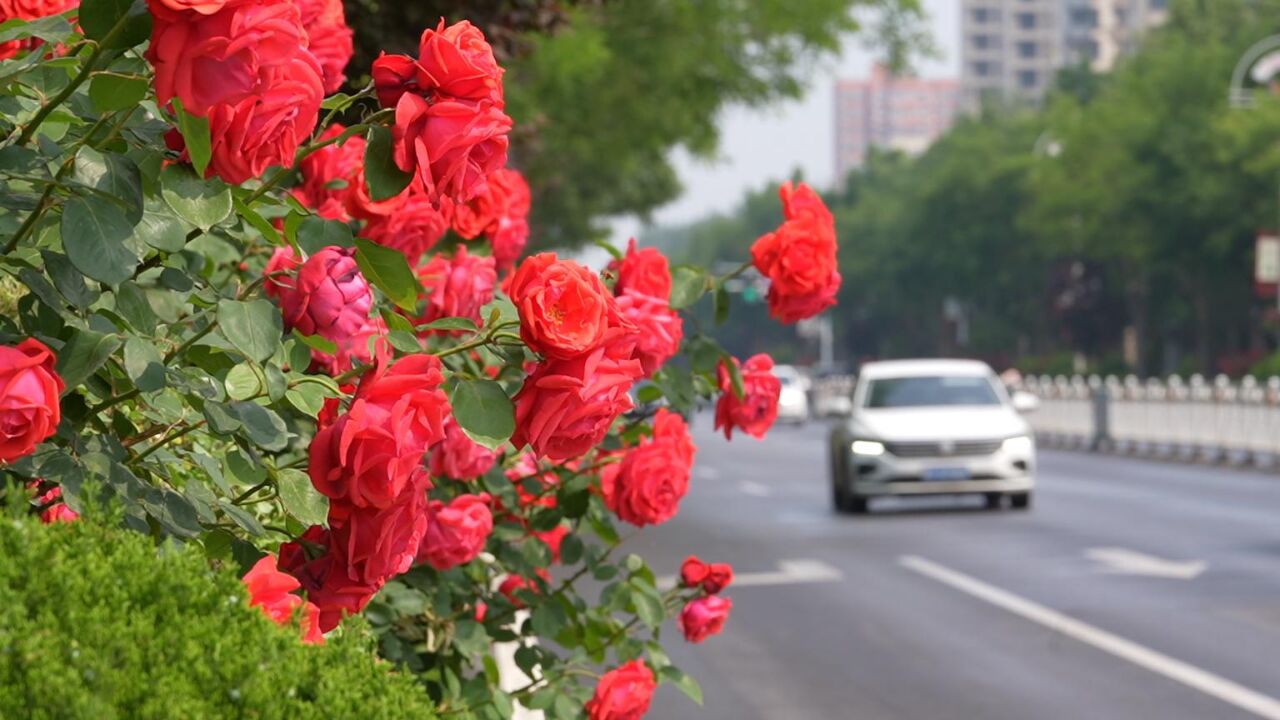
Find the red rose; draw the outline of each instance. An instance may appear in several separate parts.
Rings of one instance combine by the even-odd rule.
[[[451,417],[447,422],[444,439],[432,448],[429,459],[429,468],[432,476],[453,478],[457,480],[471,480],[484,474],[496,463],[497,453],[486,448],[471,440]]]
[[[554,252],[545,252],[526,258],[517,269],[509,289],[509,294],[520,315],[522,337],[530,349],[546,357],[566,359],[575,357],[599,347],[604,343],[611,328],[619,324],[616,303],[596,274],[572,260],[559,260]]]
[[[605,502],[621,519],[637,526],[663,523],[675,516],[679,502],[687,492],[696,448],[689,435],[686,422],[678,415],[663,408],[656,413],[652,437],[626,453],[611,483],[605,486]]]
[[[484,232],[492,238],[497,232],[500,221],[504,218],[526,219],[530,208],[530,192],[527,183],[518,171],[508,168],[504,168],[491,173],[487,180],[487,190],[470,201],[457,207],[453,217],[453,229],[466,240],[474,239]]]
[[[620,315],[638,328],[633,357],[641,362],[645,377],[650,377],[664,364],[678,352],[683,335],[683,323],[679,314],[669,308],[667,300],[629,290],[617,297],[616,301]]]
[[[161,6],[175,12],[190,10],[205,15],[211,15],[221,10],[224,6],[237,4],[244,0],[154,0]]]
[[[325,95],[336,93],[346,80],[344,72],[354,53],[353,32],[346,22],[342,0],[296,0],[300,9],[302,23],[309,36],[309,49],[319,62],[322,69]]]
[[[425,323],[446,317],[464,317],[480,323],[480,308],[492,301],[497,276],[493,257],[469,255],[464,246],[459,246],[451,259],[436,255],[415,271],[425,291],[426,306],[421,321]]]
[[[330,426],[319,431],[311,443],[309,473],[315,487],[324,495],[360,507],[389,508],[422,470],[423,456],[427,447],[443,438],[443,423],[449,412],[448,398],[439,388],[443,381],[439,360],[430,354],[403,357],[388,368],[377,370],[363,379],[349,411]]]
[[[506,164],[509,133],[513,122],[495,105],[488,102],[476,103],[448,100],[430,103],[421,96],[406,92],[397,100],[393,133],[396,141],[395,160],[403,171],[416,173],[431,198],[446,198],[456,202],[465,202],[486,191],[487,176]]]
[[[36,445],[54,434],[61,418],[59,399],[65,385],[55,370],[56,359],[52,351],[38,340],[27,338],[15,347],[0,346],[0,462],[11,462],[32,453]]]
[[[349,581],[370,585],[378,585],[408,570],[411,566],[430,522],[426,492],[431,486],[425,471],[419,468],[411,473],[410,480],[398,496],[386,507],[354,507],[343,502],[332,502],[329,514],[332,547],[343,556]]]
[[[315,126],[323,96],[321,68],[307,47],[308,39],[297,7],[293,3],[268,0],[243,0],[217,8],[210,4],[201,4],[212,12],[178,12],[162,3],[171,0],[149,0],[155,23],[147,56],[155,68],[155,83],[158,100],[165,107],[176,96],[188,112],[209,119],[211,138],[210,173],[235,184],[260,175],[270,165],[290,166],[300,143],[308,137]]]
[[[732,566],[726,563],[719,563],[709,564],[702,561],[695,556],[691,556],[684,561],[681,567],[681,585],[691,588],[700,587],[708,594],[717,594],[730,585],[733,578]]]
[[[363,157],[366,147],[365,140],[358,136],[348,137],[341,145],[328,145],[307,156],[300,164],[300,172],[303,182],[292,192],[305,206],[315,209],[321,217],[344,222],[351,220],[347,198],[362,180]],[[325,140],[340,136],[345,129],[342,125],[336,124],[329,127],[320,138]]]
[[[623,343],[599,347],[581,356],[568,360],[551,359],[540,363],[528,377],[515,397],[516,429],[511,441],[518,449],[528,444],[537,456],[562,461],[578,457],[600,443],[617,417],[634,406],[628,392],[632,384],[644,373],[640,363],[631,358],[631,345]]]
[[[292,592],[300,588],[298,579],[277,570],[276,557],[269,554],[261,558],[242,579],[250,597],[249,607],[259,607],[275,623],[282,626],[289,624],[298,608],[305,606],[303,622],[303,642],[311,644],[322,644],[324,640],[319,627],[319,615],[318,608]]]
[[[362,236],[378,244],[401,251],[411,265],[416,264],[422,255],[433,247],[449,228],[448,218],[432,202],[430,198],[419,190],[403,195],[387,214],[373,217],[361,232]]]
[[[263,270],[264,277],[263,286],[265,294],[279,301],[293,292],[296,286],[296,270],[300,264],[292,247],[286,245],[276,248]]]
[[[787,219],[776,231],[760,237],[751,248],[754,267],[771,280],[768,301],[771,314],[782,323],[793,323],[816,315],[834,304],[842,280],[837,268],[837,245],[833,218],[815,191],[803,184],[793,190],[788,182],[780,190]]]
[[[534,531],[532,534],[545,544],[551,553],[553,563],[560,561],[561,551],[561,547],[564,539],[570,532],[570,528],[565,525],[559,525],[548,531]]]
[[[498,65],[491,47],[480,30],[469,22],[462,21],[446,27],[442,18],[437,29],[427,29],[421,37],[418,62],[420,86],[440,97],[479,102],[488,100],[500,109],[503,105],[502,68]]]
[[[440,501],[431,501],[429,506],[430,524],[417,553],[418,560],[429,564],[436,569],[442,571],[471,561],[482,551],[493,528],[493,517],[489,507],[490,497],[486,494],[476,495],[461,495],[447,504]]]
[[[722,361],[718,370],[718,376],[721,395],[716,405],[715,429],[723,429],[726,439],[732,439],[732,432],[736,428],[757,438],[763,438],[776,419],[778,402],[781,391],[781,383],[772,372],[773,362],[767,354],[758,354],[749,359],[740,368],[745,396],[740,400],[733,391],[730,373]]]
[[[76,520],[80,517],[78,513],[66,505],[62,498],[62,489],[58,486],[54,486],[44,493],[38,495],[35,501],[36,505],[41,508],[39,515],[42,523],[47,524],[52,524],[60,522],[71,522]],[[41,481],[37,480],[29,483],[28,488],[38,494]]]
[[[491,243],[493,256],[499,269],[505,271],[513,266],[524,250],[527,243],[530,230],[527,217],[514,218],[510,217],[504,217],[499,220],[497,229],[491,238]]]
[[[589,720],[640,720],[649,709],[656,684],[652,671],[640,660],[633,660],[604,674],[598,683],[592,698],[585,707]]]
[[[691,643],[700,643],[710,636],[720,633],[732,608],[732,601],[727,597],[716,595],[710,595],[694,599],[686,604],[679,617],[679,625],[686,640]]]
[[[281,302],[285,326],[297,329],[305,335],[318,335],[333,341],[350,338],[360,332],[368,320],[373,301],[371,290],[355,261],[353,248],[330,247],[321,249],[305,261],[299,268],[293,291],[282,293]]]
[[[318,624],[321,632],[328,632],[337,626],[343,616],[360,612],[381,587],[382,583],[370,584],[351,580],[345,556],[339,548],[331,547],[330,531],[320,526],[311,526],[297,542],[286,542],[279,547],[279,568],[296,578],[307,593],[308,600],[316,605],[319,611]]]
[[[13,19],[32,20],[60,14],[78,6],[80,0],[0,0],[0,23]],[[24,38],[0,43],[0,60],[12,58],[20,52],[38,47],[44,42],[37,38]]]
[[[629,242],[627,252],[622,260],[611,263],[611,268],[617,271],[617,280],[614,287],[615,295],[621,295],[626,292],[632,292],[660,299],[665,303],[670,299],[672,281],[667,258],[656,248],[637,249],[637,241],[633,237]]]
[[[379,103],[385,108],[394,108],[405,93],[419,93],[419,65],[409,56],[398,54],[388,55],[383,53],[373,62],[371,73]]]
[[[211,109],[208,116],[211,132],[211,157],[207,175],[215,175],[232,184],[238,184],[260,176],[271,166],[292,166],[297,149],[308,137],[316,125],[320,104],[323,99],[318,68],[314,57],[304,51],[291,63],[272,72],[262,95],[243,99],[235,103],[220,103]]]

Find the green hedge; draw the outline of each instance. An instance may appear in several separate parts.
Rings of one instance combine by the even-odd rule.
[[[374,658],[367,632],[357,623],[321,647],[301,644],[297,627],[280,628],[247,603],[247,595],[237,576],[229,571],[211,571],[203,555],[194,548],[157,550],[149,538],[129,531],[102,527],[85,521],[51,526],[0,516],[0,718],[140,718],[431,718],[430,702],[418,684]]]

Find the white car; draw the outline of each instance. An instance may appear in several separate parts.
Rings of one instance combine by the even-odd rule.
[[[780,380],[781,388],[778,404],[777,420],[784,422],[802,424],[809,419],[810,413],[808,396],[809,380],[800,370],[790,365],[778,365],[773,368],[774,375]]]
[[[1007,496],[1013,508],[1030,508],[1035,472],[1035,444],[1031,428],[1019,413],[1034,409],[1036,397],[1019,392],[1012,399],[991,368],[983,362],[960,360],[910,360],[867,363],[862,368],[855,387],[851,417],[833,427],[830,439],[830,464],[834,506],[841,512],[866,512],[869,499],[879,496],[980,493],[995,507]]]

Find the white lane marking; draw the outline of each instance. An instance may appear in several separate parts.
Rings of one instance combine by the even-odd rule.
[[[742,493],[758,497],[766,497],[771,495],[771,490],[766,486],[757,482],[744,480],[739,483],[739,488]]]
[[[1086,557],[1103,565],[1099,570],[1106,573],[1141,575],[1171,579],[1190,580],[1195,578],[1207,569],[1208,565],[1205,561],[1189,560],[1184,561],[1170,560],[1122,548],[1112,547],[1088,549],[1085,553]]]
[[[704,465],[696,465],[694,469],[694,473],[696,477],[704,478],[710,480],[714,480],[719,478],[721,473],[718,469],[712,466]]]
[[[765,586],[831,582],[843,580],[843,573],[838,569],[820,560],[812,559],[793,559],[779,561],[777,572],[735,573],[730,588],[757,586]],[[676,586],[677,576],[664,576],[657,578],[657,586],[663,590]]]
[[[1280,720],[1280,701],[1227,679],[1151,649],[954,570],[917,556],[901,556],[898,563],[902,566],[1045,627],[1211,696],[1268,720]]]

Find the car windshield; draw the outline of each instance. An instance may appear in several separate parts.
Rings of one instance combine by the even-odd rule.
[[[1000,400],[988,379],[980,376],[922,376],[912,377],[887,378],[870,381],[865,405],[870,408],[889,408],[943,406],[987,406],[1000,404]]]

